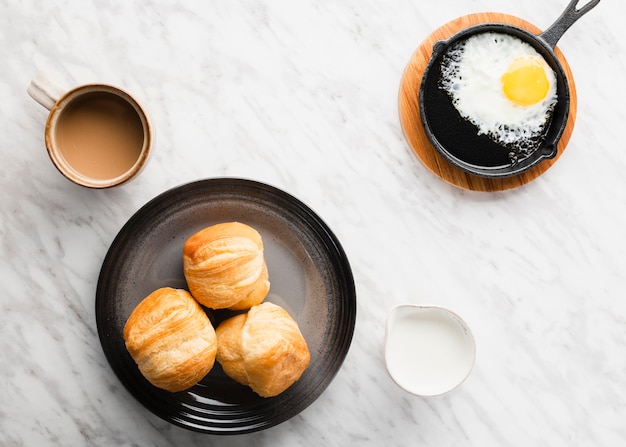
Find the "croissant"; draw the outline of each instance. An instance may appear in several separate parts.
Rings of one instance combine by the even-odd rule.
[[[269,291],[270,286],[267,267],[264,259],[263,242],[260,235],[253,227],[237,222],[228,222],[211,226],[196,233],[186,240],[183,247],[183,262],[184,274],[190,291],[194,298],[207,307],[214,309],[244,310],[262,302]]]
[[[251,307],[247,314],[240,314],[223,321],[216,329],[218,344],[217,359],[226,374],[234,380],[244,385],[250,386],[253,391],[262,397],[273,397],[283,392],[299,379],[310,363],[310,354],[305,340],[301,333],[295,320],[281,307],[269,302]]]
[[[156,387],[173,392],[185,390],[200,381],[212,368],[215,361],[217,346],[216,334],[205,312],[187,291],[180,289],[162,288],[153,292],[140,302],[130,315],[125,325],[123,334],[127,350],[138,366],[140,371],[146,379]]]

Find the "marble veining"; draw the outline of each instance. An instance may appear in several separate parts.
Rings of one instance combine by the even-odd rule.
[[[626,36],[623,3],[604,1],[572,27],[559,43],[575,75],[579,115],[567,150],[555,165],[532,183],[508,192],[488,194],[463,191],[438,180],[413,155],[402,135],[397,106],[399,84],[405,64],[424,38],[440,25],[468,13],[494,11],[515,15],[546,29],[565,7],[567,0],[500,2],[492,0],[445,0],[434,2],[357,0],[300,2],[249,0],[202,2],[96,0],[49,2],[0,0],[0,109],[1,163],[0,276],[4,291],[0,297],[0,446],[43,445],[164,446],[175,445],[316,445],[613,446],[626,444],[626,302],[623,298],[626,281],[626,175],[622,136],[625,98],[619,83],[626,71]],[[315,403],[291,420],[263,432],[227,438],[197,434],[171,425],[148,412],[125,390],[106,362],[98,339],[94,313],[94,296],[99,270],[108,247],[123,224],[143,204],[168,188],[197,179],[224,176],[250,178],[277,186],[304,201],[324,219],[340,239],[352,263],[358,294],[357,324],[349,355],[334,381]],[[117,189],[96,192],[72,185],[55,171],[45,152],[42,134],[47,112],[25,93],[30,79],[42,70],[65,86],[100,80],[133,92],[150,112],[157,136],[153,157],[139,178]],[[444,397],[425,399],[405,394],[387,376],[382,357],[385,317],[390,307],[403,302],[435,304],[451,308],[465,319],[476,337],[477,357],[473,373],[461,387]]]

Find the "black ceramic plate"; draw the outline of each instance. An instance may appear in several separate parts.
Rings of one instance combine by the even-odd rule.
[[[209,179],[180,186],[161,194],[142,207],[123,227],[111,245],[102,266],[96,292],[96,321],[103,350],[113,370],[132,395],[154,414],[174,424],[196,431],[215,434],[237,434],[258,431],[278,424],[296,415],[318,398],[334,377],[347,354],[354,330],[356,311],[356,298],[354,282],[348,261],[340,243],[323,221],[308,207],[290,195],[273,187],[253,181],[237,179]],[[271,287],[267,300],[283,306],[297,321],[311,351],[311,363],[298,382],[275,398],[260,398],[247,387],[236,383],[225,375],[217,362],[211,372],[198,384],[187,391],[172,393],[155,388],[143,377],[125,348],[122,330],[130,313],[145,296],[159,287],[186,288],[182,267],[182,245],[188,237],[202,228],[224,221],[239,221],[255,227],[263,237]],[[228,316],[228,311],[207,312],[215,325]]]

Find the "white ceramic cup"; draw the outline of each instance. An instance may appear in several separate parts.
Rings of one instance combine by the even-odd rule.
[[[148,115],[143,107],[128,93],[120,88],[105,84],[87,84],[67,90],[58,86],[43,74],[39,74],[31,82],[27,90],[31,97],[49,110],[44,135],[46,147],[50,158],[56,168],[68,179],[76,184],[90,188],[108,188],[122,184],[137,176],[146,164],[152,149],[153,131]],[[65,131],[70,128],[73,132]]]
[[[406,304],[397,306],[391,309],[387,318],[384,350],[386,369],[396,384],[411,394],[426,397],[439,396],[456,388],[467,378],[474,365],[476,349],[474,337],[465,322],[455,313],[447,309],[434,306],[422,306]]]

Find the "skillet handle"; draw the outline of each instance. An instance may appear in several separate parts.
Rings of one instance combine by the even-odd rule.
[[[560,17],[547,29],[539,35],[553,50],[555,48],[557,43],[566,31],[581,17],[597,5],[601,0],[592,0],[577,10],[577,5],[580,0],[572,0]]]

